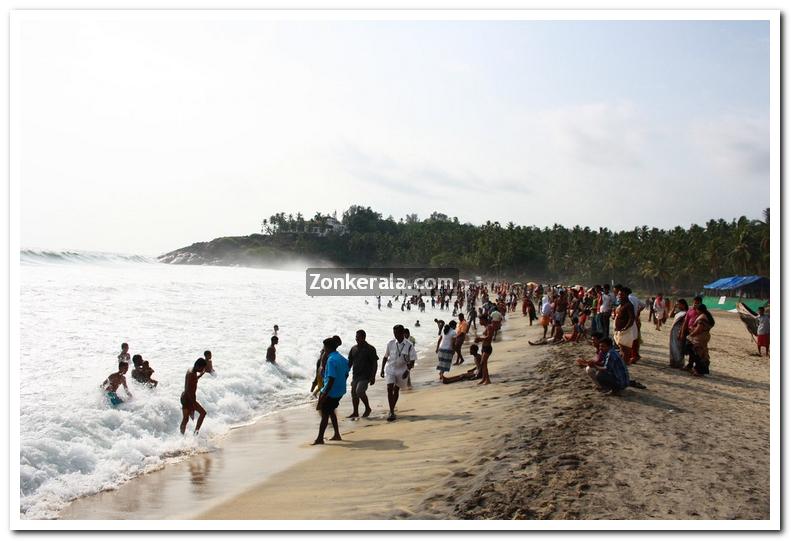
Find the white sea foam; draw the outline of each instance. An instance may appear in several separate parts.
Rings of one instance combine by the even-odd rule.
[[[348,354],[357,328],[366,328],[370,341],[381,353],[396,322],[411,327],[420,348],[432,349],[436,330],[431,313],[403,312],[398,308],[377,310],[375,300],[366,305],[361,297],[307,297],[304,273],[240,268],[163,265],[143,257],[74,252],[25,251],[21,257],[21,400],[20,513],[27,518],[50,518],[74,498],[117,487],[133,477],[162,467],[168,461],[199,452],[211,451],[231,428],[250,422],[258,416],[306,401],[322,338],[338,333],[343,339],[342,354]],[[150,362],[160,386],[152,390],[128,379],[134,398],[116,408],[109,406],[98,385],[115,369],[121,341]],[[186,371],[205,349],[212,350],[217,377],[207,375],[199,381],[198,398],[209,414],[199,437],[179,435],[181,412],[179,401]],[[277,367],[263,362],[274,323],[280,325]],[[424,324],[418,329],[412,325],[417,318]]]

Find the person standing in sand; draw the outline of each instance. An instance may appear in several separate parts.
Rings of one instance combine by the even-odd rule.
[[[711,337],[710,332],[715,322],[713,317],[708,310],[705,304],[700,303],[697,307],[698,315],[692,326],[686,340],[690,343],[690,363],[691,373],[696,376],[702,376],[710,373],[709,367],[710,361],[708,346]]]
[[[334,434],[330,441],[341,441],[336,411],[340,401],[346,390],[346,382],[349,371],[349,361],[337,352],[338,341],[333,337],[323,340],[324,348],[327,353],[327,359],[324,374],[323,386],[321,390],[317,404],[317,409],[321,411],[321,418],[318,435],[313,445],[324,444],[324,434],[330,419],[333,426]]]
[[[488,361],[493,351],[492,345],[492,341],[496,331],[491,321],[487,319],[482,319],[480,323],[485,324],[485,331],[483,336],[474,338],[476,343],[481,342],[481,350],[482,354],[480,362],[481,366],[480,370],[481,380],[478,384],[483,384],[487,385],[491,383],[489,376],[488,365]]]
[[[657,331],[661,330],[661,326],[665,319],[665,301],[661,292],[656,297],[653,303],[653,320]]]
[[[416,353],[414,347],[404,336],[404,327],[400,324],[393,327],[394,339],[389,341],[386,347],[380,377],[384,378],[387,386],[389,413],[387,420],[391,422],[396,420],[395,409],[399,396],[399,389],[405,387],[409,374],[408,363],[416,361]]]
[[[756,340],[758,351],[758,355],[761,356],[761,348],[764,347],[766,351],[766,355],[769,356],[769,338],[770,322],[769,317],[765,312],[765,307],[759,307],[757,317],[756,315],[757,327],[757,340]]]
[[[361,329],[356,332],[356,345],[351,348],[349,355],[349,367],[352,371],[351,393],[353,409],[353,413],[347,417],[352,419],[359,418],[359,402],[362,401],[365,408],[362,417],[367,418],[372,411],[366,393],[368,386],[375,384],[375,376],[378,365],[378,356],[375,348],[366,341],[366,332]]]
[[[188,370],[185,376],[185,387],[180,399],[183,415],[182,421],[180,427],[181,434],[185,433],[186,427],[189,420],[193,418],[196,411],[200,414],[199,415],[194,434],[198,434],[206,415],[206,411],[197,400],[196,396],[197,390],[198,379],[206,373],[208,364],[205,358],[200,358],[195,361],[192,369]]]
[[[628,364],[632,356],[632,347],[634,342],[637,338],[637,331],[635,323],[634,306],[629,300],[627,292],[623,289],[619,289],[619,299],[620,303],[617,308],[615,314],[614,335],[615,341],[620,348],[622,357]],[[606,337],[606,333],[602,334]]]
[[[457,356],[457,361],[453,364],[459,365],[465,362],[461,351],[469,328],[469,324],[465,319],[464,314],[460,312],[458,315],[459,321],[456,331],[456,335],[453,346],[454,352]]]
[[[454,343],[456,336],[456,332],[454,328],[454,320],[444,326],[441,334],[437,342],[435,353],[437,353],[438,361],[436,369],[439,371],[439,379],[442,380],[444,373],[450,371],[451,367],[451,363],[454,356]]]

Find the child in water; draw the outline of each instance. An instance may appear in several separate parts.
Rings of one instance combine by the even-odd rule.
[[[122,385],[129,399],[132,395],[128,388],[124,374],[128,371],[129,366],[127,362],[123,361],[118,364],[118,372],[109,375],[101,385],[105,392],[108,399],[113,406],[116,406],[124,402],[117,394],[118,387]]]

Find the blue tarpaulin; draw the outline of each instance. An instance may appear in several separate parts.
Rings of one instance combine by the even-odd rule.
[[[761,276],[754,275],[752,276],[737,276],[722,278],[704,286],[704,289],[729,290],[734,290],[743,288],[749,285],[752,287],[763,286],[765,285],[768,290],[769,279]]]

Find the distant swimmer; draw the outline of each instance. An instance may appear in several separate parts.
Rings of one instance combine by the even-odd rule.
[[[420,327],[421,325],[419,320],[417,320],[414,325],[416,327]]]
[[[277,337],[278,335],[279,327],[276,323],[273,327],[273,336]]]
[[[279,341],[277,336],[271,336],[271,343],[267,350],[266,355],[266,361],[271,363],[276,364],[276,346]]]
[[[205,410],[198,402],[196,398],[198,379],[206,373],[208,364],[207,359],[200,358],[195,361],[193,368],[187,371],[185,377],[185,388],[180,398],[183,414],[183,418],[180,427],[181,434],[185,433],[186,427],[189,420],[194,418],[194,414],[197,410],[199,416],[194,433],[197,435],[201,427],[206,414]]]
[[[118,387],[122,385],[129,399],[133,397],[128,388],[125,376],[124,375],[128,370],[129,364],[123,361],[118,364],[118,372],[109,375],[101,385],[105,392],[107,397],[112,405],[116,406],[124,402],[117,394]]]
[[[126,343],[121,343],[121,353],[117,357],[118,362],[125,362],[130,363],[129,345]]]
[[[204,358],[207,364],[206,365],[206,372],[213,375],[215,374],[215,370],[213,369],[212,360],[212,355],[211,351],[207,350],[205,351],[204,352]]]

